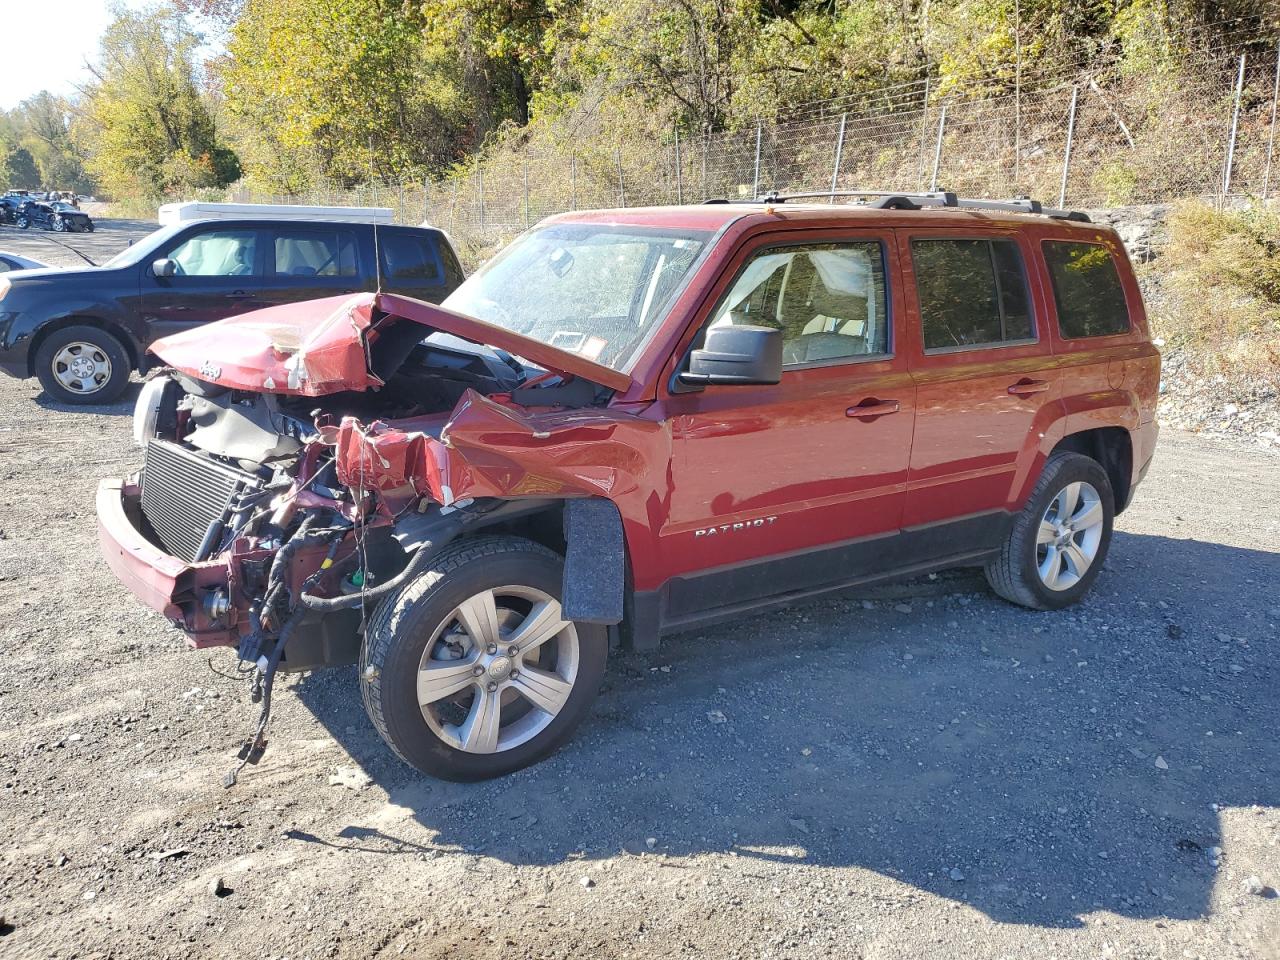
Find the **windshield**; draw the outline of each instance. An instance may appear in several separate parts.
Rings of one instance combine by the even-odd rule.
[[[133,243],[104,263],[102,267],[121,267],[139,263],[146,259],[150,254],[189,224],[177,224],[161,228]]]
[[[709,238],[706,232],[605,224],[555,224],[526,233],[471,277],[441,304],[446,307],[619,370],[624,370],[664,314],[666,306]]]

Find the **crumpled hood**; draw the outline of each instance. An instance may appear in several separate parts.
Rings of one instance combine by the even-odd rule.
[[[369,345],[397,324],[418,323],[431,330],[445,332],[474,343],[504,349],[555,372],[575,376],[621,392],[631,385],[630,377],[608,367],[491,324],[408,297],[368,292],[267,308],[211,323],[158,340],[150,346],[150,352],[178,371],[204,381],[239,390],[317,397],[343,391],[364,391],[384,384],[369,368]]]

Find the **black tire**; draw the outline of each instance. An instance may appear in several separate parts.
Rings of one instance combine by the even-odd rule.
[[[498,777],[541,761],[566,742],[588,712],[604,678],[608,647],[607,632],[601,625],[574,623],[578,641],[578,668],[568,700],[545,728],[530,739],[501,752],[473,753],[461,750],[441,738],[426,721],[417,698],[417,676],[427,643],[460,603],[482,591],[503,586],[528,586],[558,600],[562,590],[563,560],[553,552],[529,540],[505,535],[462,540],[443,549],[426,572],[397,593],[381,601],[370,620],[360,658],[361,687],[366,710],[381,737],[403,761],[425,774],[446,780],[468,782]]]
[[[116,336],[100,328],[87,325],[74,325],[57,330],[43,340],[36,351],[34,362],[36,375],[47,394],[58,402],[78,405],[110,403],[119,398],[127,388],[132,367],[130,356],[126,348]],[[54,368],[55,360],[64,347],[78,342],[91,345],[102,352],[110,362],[110,374],[93,392],[77,392],[64,386],[58,379]]]
[[[1051,455],[1046,462],[1040,478],[1022,511],[1017,516],[999,555],[986,565],[985,572],[989,584],[998,595],[1015,604],[1038,610],[1060,609],[1078,602],[1086,594],[1101,571],[1110,544],[1114,519],[1114,495],[1107,473],[1095,460],[1077,453],[1059,452]],[[1069,485],[1078,482],[1089,483],[1097,493],[1102,512],[1101,535],[1088,570],[1073,583],[1062,589],[1050,589],[1041,577],[1038,538],[1041,522],[1060,493]]]
[[[85,226],[85,230],[90,233],[93,233],[95,230],[95,226],[92,221],[88,221]]]

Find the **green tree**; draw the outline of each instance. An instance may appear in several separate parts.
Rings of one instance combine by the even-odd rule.
[[[22,147],[15,147],[4,158],[3,172],[5,181],[10,188],[34,190],[41,186],[40,175],[34,160],[29,151]]]
[[[232,31],[227,58],[220,68],[227,111],[233,117],[252,180],[276,189],[299,190],[318,177],[349,183],[377,179],[400,179],[451,162],[460,154],[458,138],[463,100],[448,63],[430,58],[423,42],[424,21],[416,8],[394,0],[248,0]]]
[[[92,189],[92,183],[86,173],[81,149],[74,139],[72,129],[73,106],[66,100],[44,90],[25,101],[10,114],[12,126],[17,135],[17,142],[29,152],[39,172],[39,182],[47,186],[84,192]]]
[[[229,148],[219,140],[211,110],[201,86],[202,77],[198,65],[201,39],[178,11],[164,5],[136,10],[114,7],[114,19],[101,40],[99,62],[93,69],[95,81],[86,92],[83,108],[90,155],[88,166],[106,191],[115,196],[157,197],[182,194],[195,189],[223,187],[239,177],[239,165]]]

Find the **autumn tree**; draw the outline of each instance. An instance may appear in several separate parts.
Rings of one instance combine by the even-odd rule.
[[[153,197],[180,194],[194,189],[222,187],[240,177],[238,158],[220,139],[204,92],[199,64],[201,39],[177,10],[159,5],[138,10],[115,7],[113,20],[102,38],[98,63],[91,68],[95,79],[84,95],[85,134],[89,142],[89,169],[111,195]]]
[[[233,117],[252,180],[287,192],[305,187],[309,181],[321,177],[345,183],[403,178],[445,165],[459,156],[463,100],[453,65],[431,57],[423,41],[424,21],[417,9],[398,0],[247,0],[233,29],[227,57],[220,69],[227,111]]]

